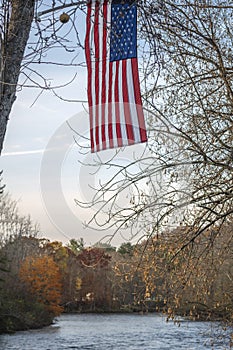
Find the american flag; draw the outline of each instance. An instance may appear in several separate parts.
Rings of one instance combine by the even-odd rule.
[[[106,149],[130,145],[147,141],[146,131],[141,98],[139,80],[137,54],[137,9],[135,1],[129,1],[90,0],[87,7],[85,49],[88,73],[88,97],[90,124],[91,152],[97,152]]]

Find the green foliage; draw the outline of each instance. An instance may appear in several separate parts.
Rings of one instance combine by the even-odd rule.
[[[36,300],[32,300],[25,296],[18,297],[16,294],[8,296],[7,293],[1,293],[1,298],[2,302],[0,308],[0,333],[5,333],[14,332],[18,330],[25,330],[29,329],[38,328],[49,325],[53,321],[53,316],[48,313],[44,305],[40,303],[36,302]]]
[[[81,252],[84,248],[85,244],[83,238],[81,238],[77,240],[75,239],[71,239],[67,245],[67,247],[73,251],[73,252],[77,254],[77,253]]]
[[[118,254],[119,253],[123,255],[131,255],[132,257],[134,248],[133,245],[129,242],[125,243],[122,243],[118,250]]]

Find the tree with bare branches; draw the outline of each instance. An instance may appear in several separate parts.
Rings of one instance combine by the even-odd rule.
[[[131,228],[133,237],[138,234],[148,237],[161,232],[165,229],[182,225],[191,230],[183,236],[182,250],[204,232],[212,227],[220,227],[232,221],[233,207],[233,132],[232,39],[232,7],[227,5],[225,1],[169,1],[158,1],[139,1],[139,61],[141,65],[141,72],[144,106],[148,113],[147,120],[149,127],[149,141],[144,153],[138,154],[127,164],[119,164],[114,155],[110,160],[103,162],[101,154],[95,161],[100,170],[103,163],[115,173],[112,178],[102,182],[96,191],[93,200],[87,206],[96,205],[97,211],[92,220],[102,227],[112,227],[116,224],[116,231]],[[117,199],[126,188],[131,188],[131,193],[122,207]],[[105,200],[107,192],[109,200]]]
[[[45,1],[30,0],[25,2],[18,0],[2,0],[0,7],[0,151],[1,151],[12,106],[16,98],[17,93],[24,87],[33,87],[38,89],[38,97],[42,91],[50,89],[56,94],[56,87],[51,84],[51,81],[39,72],[36,65],[56,65],[64,68],[81,64],[82,62],[78,61],[78,48],[83,48],[76,25],[77,11],[85,10],[84,1],[53,1],[49,2]],[[56,54],[50,55],[50,49],[56,50]],[[64,59],[62,52],[66,52]]]

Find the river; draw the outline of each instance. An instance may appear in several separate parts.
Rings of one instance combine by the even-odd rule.
[[[131,350],[163,350],[167,349],[172,350],[176,349],[197,350],[219,350],[230,349],[230,340],[229,331],[224,331],[218,323],[181,321],[179,325],[171,321],[167,322],[164,316],[156,314],[143,315],[127,314],[65,314],[58,318],[57,322],[53,325],[44,329],[19,332],[12,335],[0,335],[0,350],[67,350],[71,349],[94,350],[120,350],[124,349]]]

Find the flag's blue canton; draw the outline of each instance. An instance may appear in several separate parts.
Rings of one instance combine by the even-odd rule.
[[[121,60],[129,58],[133,58],[137,56],[137,11],[136,6],[128,3],[122,4],[113,3],[111,7],[111,24],[110,47],[110,61],[114,61]]]

